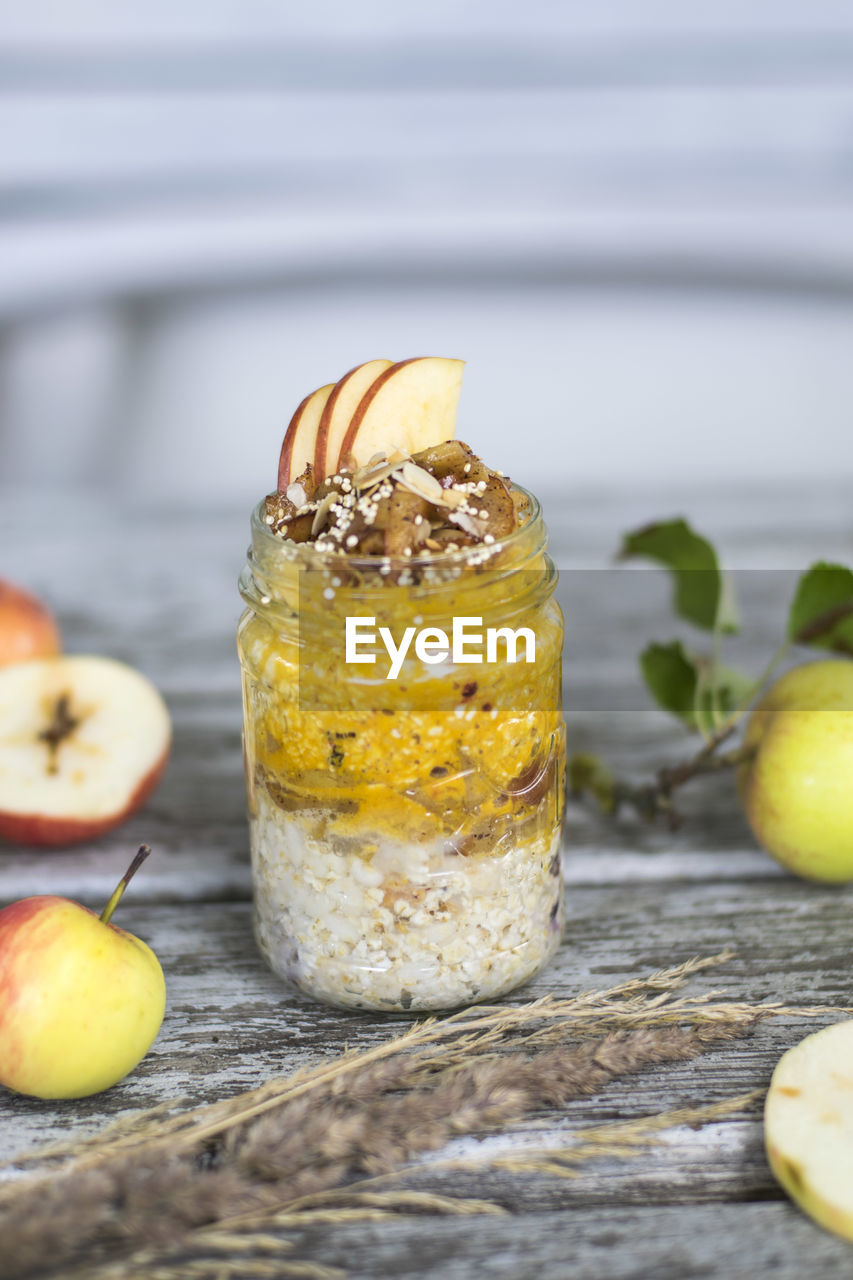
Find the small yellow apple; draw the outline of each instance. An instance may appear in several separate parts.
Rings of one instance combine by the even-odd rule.
[[[748,821],[758,842],[786,868],[805,878],[823,882],[839,883],[853,880],[853,660],[816,661],[790,670],[773,685],[751,714],[743,744],[756,752],[738,771],[738,789]]]
[[[0,911],[0,1084],[19,1093],[45,1099],[85,1097],[108,1088],[126,1076],[147,1053],[161,1025],[165,1007],[165,983],[159,960],[143,941],[109,923],[124,888],[149,850],[143,846],[100,917],[89,909],[68,899],[47,895],[23,899]]]

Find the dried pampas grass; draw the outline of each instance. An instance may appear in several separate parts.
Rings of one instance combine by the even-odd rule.
[[[158,1107],[86,1141],[41,1150],[15,1163],[37,1169],[9,1185],[0,1198],[0,1279],[48,1275],[105,1277],[280,1276],[330,1277],[338,1273],[294,1256],[294,1242],[278,1232],[400,1213],[501,1213],[489,1200],[440,1195],[398,1186],[417,1160],[461,1135],[493,1132],[600,1091],[616,1079],[653,1067],[691,1059],[746,1034],[766,1017],[831,1012],[725,1002],[716,991],[699,997],[677,994],[690,976],[731,957],[725,952],[571,999],[547,998],[523,1005],[478,1006],[446,1018],[419,1021],[402,1034],[362,1052],[354,1051],[207,1107]],[[491,1163],[516,1172],[574,1176],[583,1163],[597,1156],[629,1156],[652,1141],[663,1126],[701,1124],[751,1104],[751,1096],[721,1104],[582,1131],[557,1150],[512,1152]]]

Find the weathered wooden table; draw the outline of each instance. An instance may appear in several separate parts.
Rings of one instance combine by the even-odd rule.
[[[247,511],[123,511],[108,499],[3,493],[0,489],[0,572],[27,585],[54,604],[69,651],[106,653],[136,664],[162,688],[174,719],[174,753],[164,783],[144,811],[92,848],[43,853],[5,846],[0,853],[0,901],[49,890],[100,906],[141,840],[155,850],[121,907],[123,925],[152,943],[166,971],[169,995],[165,1024],[150,1054],[128,1079],[101,1097],[56,1104],[0,1095],[2,1177],[15,1177],[14,1155],[61,1137],[94,1133],[115,1117],[182,1094],[200,1102],[239,1091],[350,1046],[370,1046],[400,1027],[391,1019],[327,1010],[284,988],[265,967],[253,945],[241,758],[239,677],[233,638],[240,607],[235,584],[247,541]],[[676,1127],[644,1155],[589,1164],[574,1181],[485,1170],[466,1189],[497,1196],[512,1212],[501,1218],[410,1217],[306,1232],[299,1257],[343,1267],[352,1277],[638,1277],[833,1276],[853,1274],[853,1247],[817,1228],[784,1198],[772,1178],[763,1155],[760,1108],[697,1130]],[[790,1005],[851,1003],[851,890],[811,886],[787,875],[755,846],[725,779],[713,779],[684,799],[691,820],[676,836],[626,820],[617,829],[577,806],[569,807],[565,844],[569,923],[557,960],[513,1000],[599,987],[732,945],[738,954],[725,967],[695,978],[694,990],[723,986],[738,1000],[782,999]],[[684,753],[680,728],[649,706],[633,659],[644,640],[675,635],[663,574],[611,569],[620,533],[652,517],[683,513],[720,545],[738,574],[746,631],[739,654],[757,669],[781,632],[793,571],[822,556],[853,560],[853,509],[840,485],[809,493],[733,492],[544,495],[567,618],[565,705],[571,747],[597,749],[638,780]],[[779,1053],[822,1022],[786,1018],[761,1024],[750,1037],[694,1061],[633,1076],[515,1136],[488,1139],[491,1144],[545,1139],[575,1126],[707,1102],[766,1086]]]

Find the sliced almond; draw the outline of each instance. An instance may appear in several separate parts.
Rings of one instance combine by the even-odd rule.
[[[401,485],[412,493],[430,503],[444,505],[444,491],[438,480],[413,462],[404,462],[398,481]]]
[[[476,539],[481,540],[487,530],[488,521],[480,517],[475,517],[466,512],[459,510],[448,511],[448,519]]]
[[[389,476],[400,470],[404,464],[402,457],[399,461],[385,460],[377,464],[358,469],[352,476],[352,483],[356,490],[363,491],[374,487]]]

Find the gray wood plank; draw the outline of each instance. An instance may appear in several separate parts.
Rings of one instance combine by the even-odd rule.
[[[510,1277],[514,1280],[648,1280],[748,1280],[771,1275],[779,1280],[801,1280],[805,1276],[830,1280],[853,1273],[849,1243],[829,1236],[787,1204],[765,1204],[587,1210],[567,1204],[563,1212],[501,1219],[420,1219],[306,1232],[300,1241],[299,1256],[342,1267],[351,1280],[381,1280],[385,1277],[417,1277],[426,1280],[461,1280],[470,1277]]]

